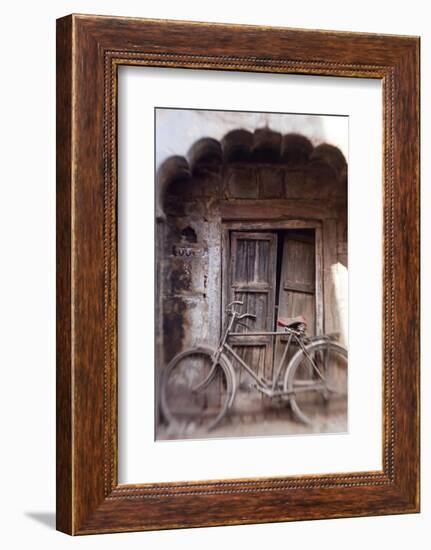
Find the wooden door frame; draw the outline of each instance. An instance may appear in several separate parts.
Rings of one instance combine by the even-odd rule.
[[[324,278],[330,276],[330,269],[325,269],[325,265],[329,265],[326,260],[330,260],[333,256],[334,252],[330,246],[324,246],[323,239],[323,235],[328,232],[327,223],[321,220],[305,220],[292,219],[283,221],[266,220],[256,221],[252,220],[248,221],[228,221],[222,220],[221,267],[222,288],[221,311],[222,318],[226,307],[226,298],[229,292],[229,278],[225,269],[229,266],[230,250],[230,240],[229,235],[231,231],[255,231],[301,229],[315,229],[315,273],[316,277],[315,304],[316,328],[316,335],[324,333],[324,320],[325,306],[327,299],[324,293],[325,283]],[[325,286],[330,289],[330,284]]]

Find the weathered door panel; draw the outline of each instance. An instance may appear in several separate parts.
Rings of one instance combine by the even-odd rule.
[[[316,286],[315,247],[314,232],[309,231],[305,232],[294,231],[285,233],[283,245],[283,254],[280,283],[278,311],[278,315],[282,317],[295,317],[301,315],[306,318],[308,334],[313,336],[316,331],[316,315],[315,292]]]
[[[287,232],[284,238],[283,249],[283,260],[281,272],[279,302],[278,307],[279,317],[294,317],[301,315],[306,318],[308,334],[314,335],[316,331],[316,303],[315,299],[316,285],[316,268],[314,235],[301,234],[299,235],[292,232]]]
[[[303,316],[307,323],[307,335],[316,335],[316,252],[314,231],[307,230],[305,231],[288,231],[284,234],[282,250],[282,259],[278,301],[278,317],[292,317]],[[280,338],[276,344],[275,349],[275,365],[280,361],[287,338]],[[287,361],[296,350],[292,347]]]
[[[227,301],[238,300],[245,302],[241,310],[256,315],[256,321],[249,319],[245,320],[249,328],[237,325],[236,332],[263,331],[273,331],[274,321],[276,272],[277,234],[267,232],[256,232],[232,231],[230,242],[229,297]],[[272,373],[272,338],[268,336],[256,337],[238,336],[232,339],[233,347],[237,352],[253,369],[256,373],[262,376],[270,377]],[[240,377],[240,386],[252,385],[252,378],[242,370]]]

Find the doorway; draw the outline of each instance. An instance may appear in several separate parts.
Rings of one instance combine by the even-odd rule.
[[[256,321],[248,322],[248,328],[238,326],[237,332],[256,331],[275,332],[278,318],[303,316],[306,320],[308,336],[321,332],[322,295],[321,288],[322,273],[320,260],[321,232],[317,224],[293,223],[291,228],[287,222],[284,226],[252,226],[230,227],[226,229],[225,240],[228,249],[225,253],[223,276],[225,281],[223,302],[226,304],[235,299],[245,303],[241,310],[256,315]],[[237,352],[249,364],[257,366],[259,375],[269,379],[272,375],[273,367],[280,355],[282,342],[270,335],[257,336],[252,339],[238,335],[233,338],[232,342]],[[246,374],[240,373],[243,377],[247,378]]]

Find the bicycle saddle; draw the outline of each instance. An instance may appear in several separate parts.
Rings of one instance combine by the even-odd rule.
[[[277,326],[285,328],[297,328],[300,326],[298,325],[303,325],[307,326],[307,324],[306,319],[302,316],[298,316],[296,317],[291,318],[283,317],[279,317],[277,321]]]

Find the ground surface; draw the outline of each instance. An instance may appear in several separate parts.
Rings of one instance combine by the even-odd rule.
[[[213,430],[209,431],[192,422],[187,425],[173,424],[169,426],[163,423],[157,426],[157,440],[242,437],[314,434],[339,433],[348,432],[347,419],[347,402],[337,407],[316,407],[312,424],[308,425],[297,420],[287,404],[277,405],[268,402],[264,412],[254,413],[250,411],[250,394],[244,394],[238,393],[233,408],[220,423]]]

